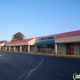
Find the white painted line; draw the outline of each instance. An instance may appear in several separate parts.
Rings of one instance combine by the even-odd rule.
[[[22,76],[21,76],[16,80],[19,80],[27,74],[27,77],[26,75],[25,80],[26,80],[30,77],[31,73],[41,66],[41,65],[43,62],[43,57],[41,57],[41,59],[37,64],[33,66],[33,68],[24,73]]]

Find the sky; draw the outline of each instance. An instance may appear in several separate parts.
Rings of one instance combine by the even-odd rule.
[[[66,32],[78,30],[80,30],[80,0],[0,0],[0,40],[6,40],[10,41],[12,38],[13,34],[17,33],[18,32],[22,32],[25,36],[25,38],[30,38],[42,36],[48,35],[61,33]]]

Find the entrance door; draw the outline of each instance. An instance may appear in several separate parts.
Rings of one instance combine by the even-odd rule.
[[[66,54],[74,54],[74,45],[72,44],[67,44],[66,47]]]

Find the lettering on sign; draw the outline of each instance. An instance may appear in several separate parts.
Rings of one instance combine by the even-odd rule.
[[[51,37],[39,38],[39,40],[43,40],[54,39],[53,35],[52,37]]]

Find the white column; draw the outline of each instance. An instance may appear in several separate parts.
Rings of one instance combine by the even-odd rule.
[[[0,49],[1,51],[1,47],[0,45]]]
[[[5,48],[5,51],[7,51],[7,45]]]
[[[22,52],[22,46],[20,46],[20,52]]]
[[[15,50],[16,47],[14,45],[14,53],[16,49]]]
[[[79,43],[74,43],[74,53],[75,55],[79,55],[80,54],[80,50]]]
[[[11,51],[11,47],[9,45],[9,51]]]
[[[55,44],[55,52],[57,55],[57,44]]]
[[[0,46],[0,51],[2,48],[2,46]]]
[[[28,45],[28,53],[30,53],[30,45]]]

